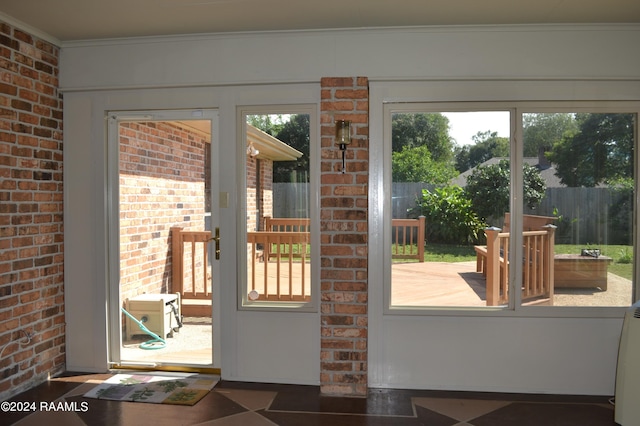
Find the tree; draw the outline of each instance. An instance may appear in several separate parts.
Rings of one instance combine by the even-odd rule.
[[[447,182],[456,175],[455,169],[447,162],[433,162],[429,148],[425,145],[416,147],[405,147],[399,152],[392,152],[392,176],[393,182],[425,182],[435,184],[443,184]]]
[[[392,115],[392,152],[399,152],[406,148],[412,148],[422,146],[426,146],[431,155],[431,159],[435,162],[446,162],[452,159],[454,146],[453,141],[448,133],[449,123],[448,119],[440,113],[400,113]]]
[[[496,219],[503,216],[505,212],[509,211],[510,201],[510,164],[508,160],[502,160],[497,164],[477,167],[467,179],[466,193],[471,201],[478,216],[490,223],[492,219]],[[544,196],[546,186],[537,168],[525,163],[523,172],[524,188],[524,202],[527,207],[536,208]]]
[[[309,182],[309,177],[310,129],[309,114],[298,114],[290,117],[289,121],[285,123],[275,136],[276,138],[299,151],[304,155],[294,161],[284,161],[274,162],[273,177],[273,182],[291,182],[293,173],[296,170],[297,182]]]
[[[523,115],[523,155],[526,157],[535,157],[539,155],[540,151],[546,151],[550,150],[553,144],[561,140],[566,135],[575,133],[578,127],[573,113],[529,113]]]
[[[274,136],[283,128],[284,124],[284,116],[281,114],[267,114],[263,115],[251,115],[247,116],[247,123],[272,136]]]
[[[548,158],[556,165],[556,173],[563,184],[572,187],[593,187],[600,184],[633,176],[634,114],[620,113],[580,113],[575,115],[579,130],[574,134],[569,134],[554,144]]]
[[[494,157],[508,157],[510,151],[508,138],[498,136],[497,132],[487,131],[483,132],[479,132],[471,138],[475,144],[463,146],[456,151],[456,168],[459,172],[463,172],[480,164]]]

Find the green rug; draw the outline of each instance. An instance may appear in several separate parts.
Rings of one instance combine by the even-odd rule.
[[[122,401],[155,403],[162,404],[194,405],[201,399],[217,384],[218,380],[217,376],[185,373],[168,373],[153,372],[147,373],[118,374],[108,379],[83,395],[89,398]]]

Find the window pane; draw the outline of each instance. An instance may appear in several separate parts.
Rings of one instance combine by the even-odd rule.
[[[391,239],[388,260],[391,266],[391,305],[395,307],[507,306],[509,302],[509,275],[515,279],[510,288],[519,288],[523,305],[570,306],[627,306],[632,303],[634,187],[635,114],[587,112],[523,113],[523,168],[511,177],[509,165],[509,112],[486,112],[396,113],[391,115],[392,162]],[[523,217],[519,218],[521,235],[512,243],[510,181],[523,181]]]
[[[483,229],[488,225],[502,226],[505,214],[509,207],[509,137],[510,115],[508,111],[484,111],[478,112],[396,113],[392,115],[392,181],[391,256],[391,305],[395,307],[472,307],[487,306],[486,268],[482,269],[482,258],[486,259],[486,244]]]
[[[243,299],[245,305],[264,302],[310,302],[311,296],[309,183],[310,179],[309,167],[310,137],[308,114],[268,114],[264,115],[247,115],[246,120],[246,183],[247,278]]]
[[[536,162],[546,185],[544,196],[535,208],[526,208],[523,222],[525,230],[538,228],[540,221],[536,224],[535,216],[550,217],[546,221],[556,225],[553,252],[553,296],[540,302],[545,305],[564,306],[627,306],[631,304],[632,288],[633,243],[634,141],[634,114],[614,113],[531,113],[523,115],[524,152],[525,161]],[[533,261],[525,256],[525,265]]]

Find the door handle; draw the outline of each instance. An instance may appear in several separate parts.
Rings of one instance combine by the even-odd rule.
[[[215,236],[209,239],[209,241],[215,241],[215,259],[218,260],[220,259],[220,231],[219,227],[215,227]]]

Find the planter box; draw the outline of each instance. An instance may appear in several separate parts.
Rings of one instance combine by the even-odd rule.
[[[557,288],[599,288],[604,291],[607,289],[607,276],[608,266],[612,259],[606,256],[595,257],[572,254],[556,254],[554,257],[554,286]]]

